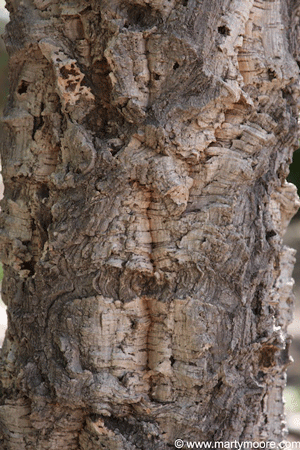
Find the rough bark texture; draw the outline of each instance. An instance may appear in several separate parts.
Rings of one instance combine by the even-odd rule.
[[[66,0],[8,0],[11,17],[5,38],[10,57],[10,96],[3,122],[2,155],[5,197],[2,203],[2,250],[5,273],[2,296],[8,307],[9,326],[2,351],[0,417],[2,450],[95,450],[172,449],[175,438],[205,440],[281,440],[285,428],[282,396],[286,367],[289,362],[287,326],[291,318],[293,251],[282,245],[282,236],[297,207],[295,187],[285,181],[293,151],[297,143],[297,115],[300,1],[284,0]]]

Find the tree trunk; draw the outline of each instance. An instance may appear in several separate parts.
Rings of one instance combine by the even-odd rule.
[[[4,450],[121,450],[174,448],[174,440],[243,441],[282,441],[285,431],[282,391],[285,384],[285,369],[289,363],[287,326],[291,319],[293,251],[282,245],[282,236],[297,207],[296,189],[285,181],[297,139],[297,106],[299,71],[296,62],[299,58],[299,0],[78,0],[8,0],[11,19],[5,38],[10,57],[10,95],[3,121],[2,157],[5,197],[2,203],[2,248],[4,268],[3,299],[8,307],[8,327],[1,359],[0,441]]]

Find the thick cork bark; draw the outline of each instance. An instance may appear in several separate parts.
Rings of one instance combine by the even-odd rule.
[[[4,38],[10,55],[10,96],[2,123],[2,158],[5,195],[2,205],[1,240],[4,268],[3,299],[8,307],[9,324],[1,356],[0,444],[4,450],[124,450],[173,448],[174,440],[282,440],[285,430],[282,390],[285,384],[285,369],[289,363],[287,326],[291,319],[293,251],[282,245],[282,236],[298,205],[295,187],[285,181],[297,139],[297,131],[300,46],[299,1],[273,0],[66,0],[8,0],[11,19]]]

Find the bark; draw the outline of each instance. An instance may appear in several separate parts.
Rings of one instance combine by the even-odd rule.
[[[285,369],[289,363],[287,326],[291,319],[294,252],[281,243],[288,222],[297,209],[296,189],[285,181],[297,139],[297,98],[299,94],[299,1],[272,0],[66,0],[8,0],[11,19],[5,38],[10,57],[10,95],[3,122],[2,156],[5,197],[2,202],[1,237],[4,268],[3,299],[8,307],[9,322],[1,359],[0,439],[4,450],[97,450],[168,449],[177,438],[189,440],[282,440],[285,430],[282,390],[285,384]]]

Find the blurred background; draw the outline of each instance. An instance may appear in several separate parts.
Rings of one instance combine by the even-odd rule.
[[[288,368],[288,381],[285,393],[287,419],[289,430],[289,440],[300,441],[300,211],[292,220],[285,237],[285,244],[297,250],[297,261],[294,272],[295,285],[294,289],[295,299],[295,304],[294,321],[290,326],[289,330],[293,337],[293,341],[291,349],[291,354],[295,362]],[[1,117],[8,93],[7,68],[8,59],[3,41],[0,36],[0,115]],[[294,154],[293,162],[290,169],[290,174],[288,180],[293,183],[298,187],[298,193],[300,196],[300,147]],[[0,0],[0,35],[4,32],[5,25],[9,19],[8,11],[5,8],[5,0]],[[4,305],[0,298],[0,347],[1,347],[6,327],[6,315]],[[0,196],[2,199],[3,191],[2,179],[0,174]],[[3,271],[0,263],[0,284],[3,277]],[[0,130],[0,140],[1,138],[1,128]]]

